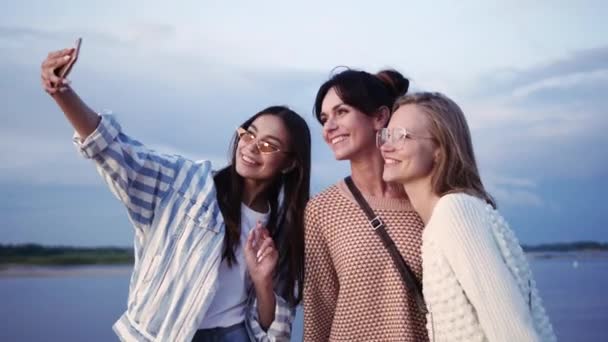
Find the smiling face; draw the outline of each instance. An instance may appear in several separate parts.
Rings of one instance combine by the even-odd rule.
[[[431,185],[431,178],[434,171],[439,152],[439,148],[435,140],[431,138],[430,122],[427,116],[419,107],[414,104],[409,104],[400,107],[393,115],[388,126],[389,130],[396,128],[405,128],[409,134],[397,142],[387,142],[380,147],[382,155],[385,161],[383,175],[383,179],[388,182],[396,182],[406,185],[422,180],[428,182],[430,188]]]
[[[236,151],[235,165],[237,173],[242,177],[246,179],[261,181],[268,181],[274,178],[282,171],[290,167],[291,161],[289,154],[285,152],[290,151],[290,138],[282,119],[276,116],[267,114],[257,117],[246,130],[253,136],[256,136],[253,140],[241,138],[238,143]],[[259,150],[258,145],[271,145],[280,151],[270,153],[263,153]]]
[[[366,152],[367,150],[374,149],[375,133],[378,129],[382,128],[383,122],[376,117],[365,114],[354,107],[344,103],[334,88],[331,88],[323,99],[319,119],[323,127],[322,133],[325,141],[332,150],[337,160],[351,160],[358,155]]]

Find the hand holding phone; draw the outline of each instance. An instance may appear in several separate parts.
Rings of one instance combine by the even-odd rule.
[[[78,38],[75,44],[75,48],[71,55],[69,60],[67,63],[55,70],[55,74],[60,78],[63,79],[67,77],[73,66],[77,60],[78,59],[80,47],[82,42],[82,38]]]

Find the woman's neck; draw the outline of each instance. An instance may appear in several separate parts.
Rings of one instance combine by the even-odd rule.
[[[367,153],[362,157],[351,159],[351,173],[353,181],[363,194],[375,197],[394,198],[405,198],[406,195],[401,186],[384,182],[382,178],[384,166],[384,160],[378,150],[374,148],[371,153]]]
[[[433,192],[429,176],[429,178],[420,180],[404,185],[404,188],[410,201],[410,202],[422,220],[425,226],[427,225],[431,217],[436,204],[440,197],[434,192]]]
[[[243,183],[244,187],[243,186],[242,202],[248,207],[255,211],[260,212],[267,212],[269,209],[268,204],[268,200],[265,193],[269,185],[269,182],[260,182],[255,180],[251,180],[245,179]]]

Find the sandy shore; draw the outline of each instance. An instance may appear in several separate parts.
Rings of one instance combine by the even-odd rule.
[[[53,277],[76,276],[97,276],[120,275],[128,275],[132,270],[132,265],[95,265],[73,266],[45,266],[23,265],[0,265],[0,278],[31,277]]]

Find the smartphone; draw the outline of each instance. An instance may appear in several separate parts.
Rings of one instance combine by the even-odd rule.
[[[79,51],[81,46],[82,40],[82,38],[78,38],[76,41],[75,45],[75,49],[71,56],[70,60],[64,65],[56,71],[57,76],[61,78],[63,78],[67,77],[73,66],[77,60],[79,55]]]

